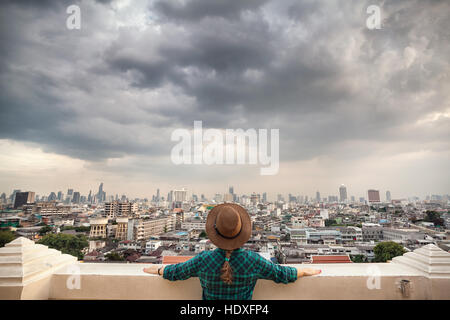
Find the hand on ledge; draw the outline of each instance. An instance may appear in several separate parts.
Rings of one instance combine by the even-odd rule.
[[[158,269],[161,267],[160,273],[159,275],[161,275],[163,274],[164,266],[159,264],[150,265],[150,267],[142,269],[145,273],[154,274],[158,275]]]
[[[320,269],[304,268],[297,268],[298,276],[299,277],[308,276],[312,276],[317,275],[321,273],[321,271]]]

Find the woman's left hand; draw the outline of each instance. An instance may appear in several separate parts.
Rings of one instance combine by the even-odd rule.
[[[160,265],[149,265],[151,266],[143,269],[143,270],[145,273],[154,274],[158,274],[158,269],[162,266]]]

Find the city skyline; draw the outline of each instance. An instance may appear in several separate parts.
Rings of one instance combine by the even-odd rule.
[[[347,186],[341,184],[335,193],[322,193],[318,190],[313,194],[296,193],[292,191],[285,194],[280,192],[273,194],[263,191],[256,190],[249,192],[234,192],[235,186],[226,186],[223,191],[209,192],[191,190],[186,186],[171,188],[166,190],[158,188],[149,192],[142,196],[135,196],[126,192],[107,192],[103,190],[103,182],[98,187],[98,192],[94,192],[96,188],[92,188],[85,192],[76,188],[56,189],[47,193],[43,193],[35,190],[28,190],[16,188],[10,193],[0,190],[0,194],[5,193],[6,197],[10,197],[17,190],[21,192],[34,192],[39,198],[52,196],[55,198],[47,200],[56,200],[65,201],[70,193],[71,199],[77,194],[78,199],[85,197],[88,202],[91,196],[93,201],[94,195],[98,202],[107,202],[112,196],[114,200],[121,200],[125,196],[128,200],[141,199],[148,199],[148,201],[155,201],[156,198],[168,200],[169,193],[180,191],[186,192],[187,199],[190,200],[194,195],[199,199],[203,194],[210,202],[217,195],[224,195],[229,193],[240,196],[244,195],[249,197],[253,194],[258,194],[262,197],[266,196],[268,202],[275,202],[280,195],[284,198],[284,201],[289,202],[289,197],[307,197],[309,201],[323,202],[324,198],[327,203],[330,197],[334,197],[339,202],[355,202],[363,198],[367,201],[370,200],[369,193],[375,191],[378,195],[378,199],[382,201],[409,199],[416,197],[422,200],[435,195],[441,196],[448,195],[448,193],[440,194],[428,194],[423,197],[415,195],[411,195],[404,197],[391,197],[391,190],[369,189],[360,194],[356,193],[347,195]],[[342,197],[341,191],[344,186],[345,192],[345,197]],[[102,192],[101,200],[98,200],[100,192]],[[319,196],[321,201],[317,201]]]
[[[218,1],[218,5],[208,5],[208,0],[190,0],[182,3],[170,0],[103,1],[97,0],[50,0],[45,1],[2,1],[0,5],[0,62],[0,191],[8,193],[15,189],[32,190],[42,195],[74,187],[84,195],[103,182],[111,194],[125,194],[135,197],[151,197],[157,188],[165,191],[186,185],[193,193],[226,193],[227,185],[233,185],[237,193],[267,192],[271,199],[278,194],[303,194],[313,198],[318,190],[322,196],[338,195],[337,187],[343,183],[347,186],[347,197],[367,197],[367,190],[392,191],[392,199],[450,193],[450,143],[450,69],[448,36],[450,7],[447,1],[389,0],[379,4],[382,24],[380,29],[369,29],[366,23],[371,0],[329,1]],[[260,176],[260,165],[176,165],[171,160],[171,135],[176,129],[191,130],[195,121],[202,121],[204,129],[279,129],[279,172],[272,176]],[[67,6],[80,5],[81,17],[80,29],[66,28]]]

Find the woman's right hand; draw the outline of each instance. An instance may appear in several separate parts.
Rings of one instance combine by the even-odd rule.
[[[317,275],[321,273],[321,271],[320,269],[304,268],[297,268],[298,272],[298,276],[300,277],[305,276],[312,276]]]

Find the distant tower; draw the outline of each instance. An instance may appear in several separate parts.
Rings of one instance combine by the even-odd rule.
[[[15,196],[14,209],[16,209],[26,204],[30,204],[35,202],[35,192],[17,192]]]
[[[390,191],[386,191],[386,201],[389,202],[391,201],[391,195]]]
[[[103,202],[104,200],[103,184],[102,182],[99,186],[99,187],[97,195],[97,199],[99,203]]]
[[[320,192],[318,190],[316,193],[316,202],[320,202],[321,200]]]
[[[80,204],[80,192],[74,192],[73,194],[72,203],[78,204],[79,202]]]
[[[345,185],[342,184],[339,188],[340,200],[340,202],[345,202],[347,199],[347,190],[345,186]]]
[[[372,190],[368,190],[368,198],[369,202],[380,202],[380,197],[379,192],[380,191],[371,189]]]

